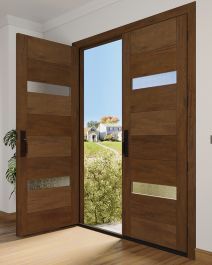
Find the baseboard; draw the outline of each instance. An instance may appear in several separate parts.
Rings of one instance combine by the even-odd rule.
[[[212,263],[212,252],[207,251],[199,249],[196,249],[196,260],[200,262],[201,262],[201,264],[207,265],[211,265]]]
[[[8,213],[0,211],[0,220],[7,221],[11,221],[16,219],[16,213]]]

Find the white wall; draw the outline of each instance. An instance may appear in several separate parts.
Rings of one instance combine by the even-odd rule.
[[[3,145],[2,139],[6,132],[16,127],[16,33],[21,33],[30,35],[35,36],[42,37],[42,34],[34,31],[21,28],[10,25],[7,25],[0,29],[0,211],[2,211],[10,213],[15,211],[15,195],[9,201],[9,197],[12,190],[12,186],[5,180],[5,173],[7,169],[7,162],[13,153],[7,148]]]
[[[211,75],[212,43],[212,0],[197,0],[197,247],[205,250],[212,251],[212,208],[211,204],[212,200],[212,147],[209,141],[209,136],[212,130],[212,89],[210,77]],[[155,14],[193,1],[179,0],[120,0],[120,1],[72,21],[63,25],[45,33],[45,37],[48,39],[66,43],[69,44],[73,42],[102,32]]]

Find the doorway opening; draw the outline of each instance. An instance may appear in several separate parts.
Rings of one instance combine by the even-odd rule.
[[[109,43],[85,50],[84,53],[84,224],[97,228],[109,231],[115,233],[122,234],[122,40],[118,40]]]

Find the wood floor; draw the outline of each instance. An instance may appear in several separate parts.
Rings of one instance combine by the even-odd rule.
[[[129,241],[123,240],[79,227],[70,228],[54,232],[36,236],[17,240],[18,239],[15,235],[15,224],[13,219],[6,223],[0,218],[0,235],[1,239],[0,244],[0,264],[3,265],[82,265],[165,265],[207,265],[212,264],[208,259],[208,263],[203,261],[191,261],[183,257],[181,257]]]

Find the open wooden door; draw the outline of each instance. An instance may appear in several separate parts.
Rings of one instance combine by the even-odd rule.
[[[125,150],[123,180],[124,189],[123,196],[123,232],[125,236],[138,239],[186,253],[187,249],[187,144],[187,16],[183,15],[126,33],[123,40],[124,93],[124,115],[123,119],[124,135],[124,146]]]
[[[79,116],[78,63],[78,52],[76,48],[61,44],[20,34],[17,34],[17,130],[18,134],[17,143],[17,235],[26,235],[48,231],[79,223]]]

